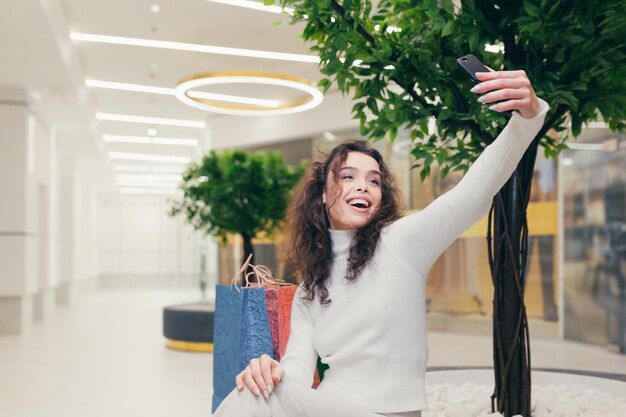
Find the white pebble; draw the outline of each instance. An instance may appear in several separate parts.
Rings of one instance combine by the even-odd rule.
[[[532,417],[573,417],[577,416],[592,417],[626,417],[626,396],[614,398],[606,392],[577,385],[570,386],[561,384],[557,385],[538,386],[533,385],[531,389],[531,407]],[[503,417],[499,412],[491,413],[491,397],[494,387],[466,383],[458,387],[447,382],[426,387],[429,409],[422,413],[422,417]]]

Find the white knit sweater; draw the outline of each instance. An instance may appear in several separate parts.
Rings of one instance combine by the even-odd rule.
[[[302,287],[298,287],[291,314],[291,331],[285,355],[281,362],[285,372],[285,379],[311,387],[318,354],[329,367],[318,390],[365,407],[373,412],[388,413],[427,409],[424,381],[427,359],[425,292],[426,277],[433,263],[450,244],[466,229],[487,214],[493,197],[511,175],[528,146],[543,124],[548,105],[541,100],[542,112],[533,119],[526,119],[516,112],[494,143],[487,147],[455,188],[437,199],[422,211],[402,218],[383,229],[377,249],[371,262],[351,284],[345,278],[350,241],[355,231],[331,231],[334,261],[330,277],[326,284],[332,303],[326,307],[321,305],[318,297],[311,303],[301,301]]]

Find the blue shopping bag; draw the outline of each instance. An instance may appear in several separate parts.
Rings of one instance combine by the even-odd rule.
[[[241,317],[240,350],[239,351],[239,373],[248,365],[251,359],[260,357],[261,355],[266,354],[274,358],[271,333],[266,301],[265,288],[259,287],[242,288]]]
[[[217,285],[216,290],[216,296],[214,334],[213,383],[214,391],[212,401],[212,412],[214,412],[235,387],[235,377],[249,364],[250,360],[265,354],[273,357],[272,341],[265,297],[265,287],[239,287],[228,285]]]
[[[213,384],[212,413],[216,410],[223,400],[235,387],[235,378],[239,372],[239,349],[241,329],[241,317],[242,295],[241,290],[236,287],[228,285],[216,285],[216,295],[213,342],[214,346],[213,361]]]

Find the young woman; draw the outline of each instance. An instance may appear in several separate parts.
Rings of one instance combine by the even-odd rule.
[[[416,417],[427,407],[424,383],[427,358],[425,295],[426,278],[434,261],[465,229],[487,214],[493,197],[511,175],[529,144],[542,126],[549,105],[536,96],[524,71],[499,71],[477,74],[481,82],[472,89],[483,103],[500,102],[489,107],[496,112],[514,110],[508,124],[493,144],[487,147],[457,186],[437,199],[421,212],[404,217],[399,216],[398,191],[380,154],[361,141],[338,145],[323,162],[313,164],[301,184],[288,210],[288,254],[302,280],[294,299],[291,317],[291,331],[286,353],[280,363],[267,356],[254,359],[236,379],[237,388],[226,398],[215,414],[220,417],[268,416],[281,417],[358,417],[391,416]],[[318,355],[329,368],[317,390],[311,388]]]

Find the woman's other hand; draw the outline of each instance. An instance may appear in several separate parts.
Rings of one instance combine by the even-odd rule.
[[[236,384],[239,391],[243,390],[244,385],[256,396],[263,395],[267,400],[272,392],[275,385],[283,379],[285,373],[279,362],[267,355],[263,355],[259,358],[252,359],[249,364],[241,373],[236,376]]]
[[[532,118],[540,113],[540,103],[524,70],[518,70],[516,71],[497,71],[476,73],[476,76],[480,82],[470,90],[475,93],[484,94],[479,97],[478,101],[484,104],[499,102],[489,107],[489,109],[499,112],[514,110],[518,111],[524,118]]]

